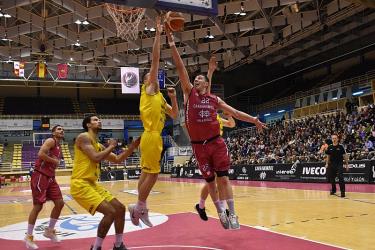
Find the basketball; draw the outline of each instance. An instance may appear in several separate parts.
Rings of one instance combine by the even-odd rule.
[[[176,12],[168,11],[165,17],[165,23],[167,24],[171,31],[182,31],[184,27],[184,24],[185,20],[183,14],[179,12]]]

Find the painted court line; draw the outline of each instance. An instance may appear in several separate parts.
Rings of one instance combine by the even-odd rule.
[[[196,246],[178,245],[150,245],[149,246],[145,246],[129,247],[126,248],[130,249],[135,249],[152,248],[173,248],[177,247],[180,248],[197,249],[201,249],[218,250],[225,250],[220,248],[215,248],[200,246]]]
[[[303,240],[311,242],[320,244],[337,248],[346,249],[350,249],[344,247],[332,244],[327,243],[314,240],[309,239],[305,237],[296,236],[284,233],[278,232],[268,228],[260,226],[253,226],[245,224],[241,224],[239,225],[244,226],[252,228],[259,230],[270,232],[280,235]],[[218,219],[216,218],[211,216],[207,216],[214,219]]]

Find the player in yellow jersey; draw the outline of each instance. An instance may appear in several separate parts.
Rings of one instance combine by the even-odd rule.
[[[207,221],[208,219],[205,209],[205,202],[208,197],[209,193],[208,187],[208,183],[206,182],[202,188],[201,187],[200,199],[199,203],[195,205],[195,208],[199,215],[202,220]],[[235,121],[232,116],[231,116],[227,114],[224,115],[228,118],[226,119],[222,117],[218,114],[217,117],[218,122],[219,120],[220,128],[220,135],[223,135],[223,128],[225,127],[232,128],[236,125]],[[213,55],[210,59],[209,63],[209,67],[207,75],[209,82],[207,92],[211,94],[211,90],[212,76],[217,67],[216,61],[216,57]],[[224,203],[221,198],[222,197],[218,197],[220,198],[221,206],[225,207]]]
[[[160,54],[160,35],[163,29],[160,21],[160,17],[157,17],[156,24],[157,25],[156,34],[153,46],[152,61],[150,72],[144,76],[144,83],[141,90],[140,105],[140,111],[141,119],[143,123],[144,131],[141,137],[140,149],[141,153],[141,164],[142,172],[138,184],[138,199],[137,204],[133,204],[128,207],[131,217],[132,223],[139,226],[139,218],[146,225],[150,227],[153,226],[148,216],[148,211],[146,201],[153,187],[157,180],[160,169],[161,152],[163,147],[161,134],[167,114],[174,119],[177,118],[178,110],[175,88],[168,88],[168,94],[172,103],[172,107],[167,103],[160,91],[158,81],[158,74]]]
[[[76,139],[74,147],[74,161],[71,179],[71,195],[77,203],[93,215],[97,212],[101,212],[104,216],[99,224],[95,244],[90,248],[94,250],[101,249],[102,243],[112,223],[114,222],[116,237],[113,250],[122,250],[126,249],[123,243],[123,234],[125,218],[125,206],[109,192],[100,185],[96,184],[100,174],[100,168],[99,163],[103,160],[107,160],[116,163],[121,163],[138,147],[140,140],[139,138],[132,143],[128,149],[119,155],[112,153],[117,144],[117,140],[111,139],[108,142],[108,147],[106,148],[97,141],[97,136],[102,126],[99,118],[95,115],[91,115],[84,118],[82,125],[86,132],[80,134]]]

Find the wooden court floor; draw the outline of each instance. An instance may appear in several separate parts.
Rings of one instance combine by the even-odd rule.
[[[375,249],[375,191],[375,185],[371,186],[369,192],[347,192],[347,197],[343,199],[336,196],[330,196],[326,190],[320,190],[324,184],[316,184],[319,188],[315,190],[269,187],[267,182],[257,183],[250,187],[245,181],[234,184],[235,204],[238,215],[241,224],[285,234],[350,249]],[[198,201],[201,182],[170,179],[162,176],[154,188],[155,193],[150,195],[148,202],[151,211],[168,215],[183,212],[195,212],[193,206]],[[0,227],[20,222],[27,221],[28,214],[32,206],[31,199],[31,193],[26,183],[0,189]],[[137,195],[131,194],[137,188],[137,180],[101,183],[107,188],[121,201],[125,204],[136,202]],[[62,215],[70,215],[74,213],[87,213],[73,200],[67,200]],[[57,178],[64,195],[69,196],[69,177],[63,176]],[[53,204],[49,202],[45,206],[38,218],[48,218]],[[208,214],[213,217],[217,217],[212,201],[207,201]],[[310,188],[314,189],[314,184],[310,184]]]

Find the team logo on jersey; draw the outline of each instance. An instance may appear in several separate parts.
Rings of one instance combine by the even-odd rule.
[[[199,111],[199,116],[202,118],[209,117],[210,116],[210,112],[207,110],[203,110]]]
[[[103,216],[102,214],[97,213],[93,216],[86,214],[80,214],[60,217],[55,227],[57,234],[62,240],[84,238],[96,237],[98,225]],[[28,223],[27,221],[10,225],[0,228],[0,238],[10,240],[22,240],[27,229]],[[43,219],[38,219],[34,229],[34,238],[38,241],[43,241],[50,240],[42,236],[45,229],[49,224],[49,218],[45,218]],[[126,214],[125,233],[135,231],[149,228],[140,222],[140,226],[135,226],[132,224],[128,213]],[[158,213],[149,213],[150,219],[154,226],[164,223],[168,220],[168,216]],[[115,230],[113,224],[107,235],[115,235]]]

